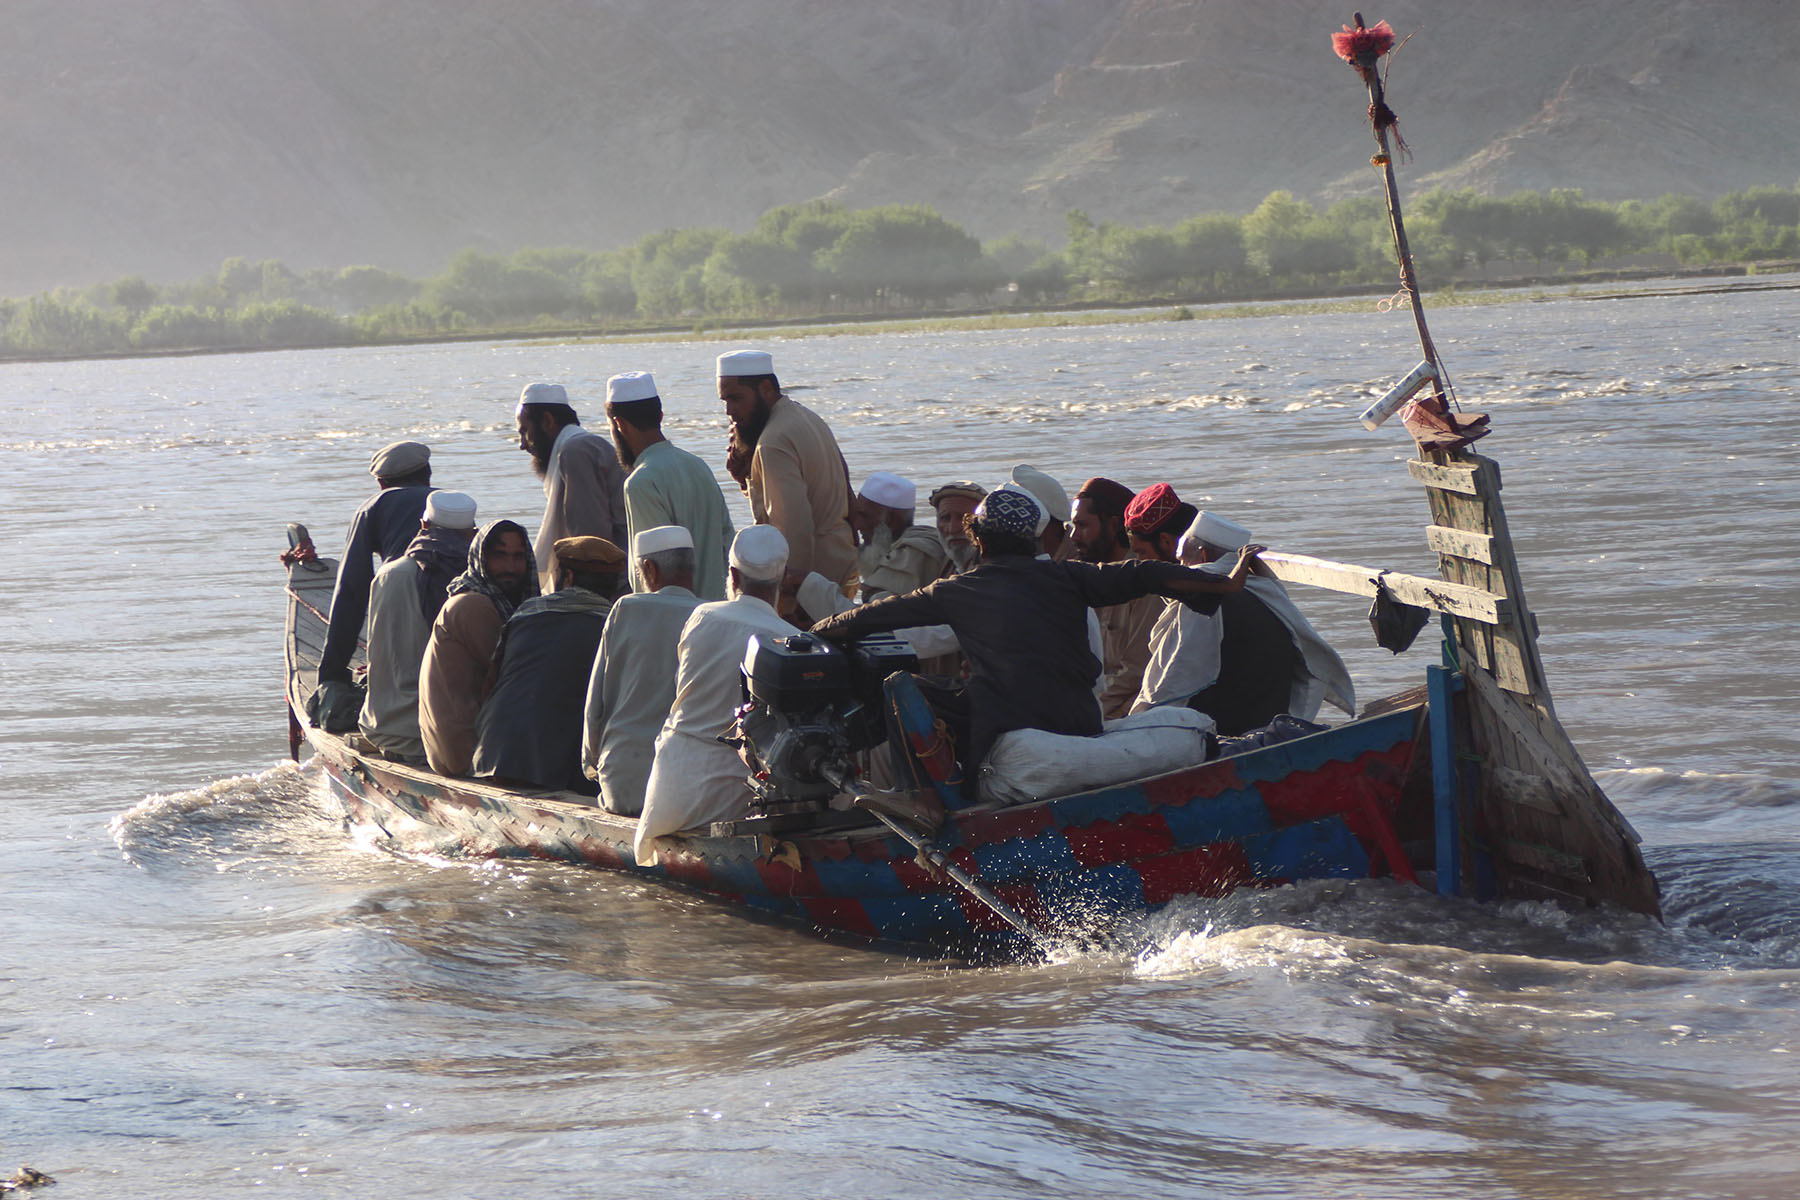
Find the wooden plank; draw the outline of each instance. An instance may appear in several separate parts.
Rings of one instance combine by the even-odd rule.
[[[1376,594],[1375,578],[1380,574],[1392,594],[1401,602],[1493,625],[1511,620],[1512,608],[1509,600],[1480,588],[1394,572],[1385,573],[1365,566],[1269,551],[1258,558],[1281,581],[1371,597]]]
[[[1537,760],[1534,765],[1553,786],[1581,794],[1588,793],[1589,785],[1565,759],[1562,753],[1517,706],[1519,702],[1509,698],[1485,671],[1465,669],[1465,676],[1483,703],[1483,708]]]
[[[1537,774],[1500,765],[1490,765],[1489,769],[1496,787],[1510,802],[1534,809],[1556,817],[1564,817],[1564,806],[1557,796],[1556,790],[1548,780]]]
[[[1479,466],[1458,464],[1440,465],[1414,459],[1407,462],[1408,472],[1413,478],[1429,487],[1470,496],[1476,496],[1481,493],[1477,478]]]
[[[1583,884],[1594,882],[1592,873],[1586,860],[1577,855],[1538,843],[1511,839],[1498,839],[1498,850],[1509,862],[1534,871]]]
[[[1474,561],[1483,564],[1493,564],[1491,535],[1433,524],[1426,528],[1428,545],[1437,553]]]

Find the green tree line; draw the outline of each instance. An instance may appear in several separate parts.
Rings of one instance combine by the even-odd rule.
[[[85,289],[62,289],[0,304],[0,355],[19,356],[372,343],[541,328],[624,329],[721,319],[795,319],[828,315],[1161,299],[1226,299],[1385,282],[1396,275],[1386,213],[1380,200],[1363,196],[1320,208],[1279,190],[1246,215],[1201,214],[1169,226],[1126,226],[1070,211],[1063,248],[1012,235],[985,244],[929,207],[898,204],[854,211],[824,200],[781,206],[764,213],[748,233],[716,229],[664,229],[621,249],[527,248],[506,256],[465,249],[437,276],[418,280],[369,265],[295,272],[276,260],[227,259],[215,276],[160,286],[135,275]],[[1568,188],[1495,197],[1464,190],[1424,192],[1408,208],[1409,237],[1422,281],[1436,287],[1502,262],[1564,271],[1630,255],[1661,254],[1690,266],[1800,257],[1800,190],[1769,186],[1727,194],[1710,203],[1682,194],[1607,204]]]

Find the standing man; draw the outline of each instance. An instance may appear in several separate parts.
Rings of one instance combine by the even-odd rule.
[[[1151,633],[1165,605],[1160,597],[1148,595],[1120,604],[1096,609],[1102,636],[1102,689],[1099,698],[1105,718],[1114,719],[1128,714],[1138,694],[1149,658]],[[1094,564],[1124,561],[1133,557],[1129,537],[1124,526],[1124,514],[1133,497],[1132,490],[1104,476],[1089,479],[1074,496],[1070,540],[1076,560]]]
[[[646,866],[656,863],[658,837],[747,813],[750,796],[748,768],[735,749],[716,740],[730,728],[742,696],[741,669],[751,635],[790,636],[801,632],[775,611],[788,554],[787,541],[775,526],[759,524],[738,533],[731,549],[729,583],[732,599],[696,607],[680,636],[674,702],[658,737],[635,842],[637,863]]]
[[[368,618],[368,688],[359,723],[365,737],[387,758],[418,764],[426,762],[419,721],[419,685],[421,665],[435,619],[444,604],[449,584],[464,568],[475,527],[476,502],[462,492],[434,491],[428,497],[418,533],[402,556],[380,568],[371,587]]]
[[[351,682],[349,665],[364,625],[377,558],[383,565],[400,557],[417,534],[431,488],[430,449],[417,441],[401,441],[384,446],[371,457],[369,471],[376,479],[379,491],[364,502],[352,517],[332,597],[327,637],[318,672],[322,692],[346,689]],[[327,683],[341,686],[327,690]]]
[[[613,601],[624,589],[626,554],[600,537],[578,537],[559,540],[552,548],[557,590],[523,602],[503,629],[494,664],[494,685],[478,714],[473,774],[502,785],[595,794],[582,769],[583,704],[593,663]]]
[[[692,587],[703,601],[724,599],[727,549],[734,534],[723,495],[711,470],[700,458],[671,444],[660,429],[664,409],[652,374],[634,371],[612,376],[607,383],[607,410],[615,445],[626,471],[624,498],[629,546],[644,530],[671,525],[683,527],[690,532],[695,563]],[[655,591],[636,571],[634,549],[633,588],[638,592]]]
[[[734,454],[749,456],[744,480],[754,521],[780,529],[789,547],[789,565],[799,573],[817,572],[836,584],[846,596],[855,597],[859,577],[856,547],[849,520],[850,490],[846,464],[833,434],[821,417],[782,394],[768,352],[745,350],[720,355],[717,367],[719,396],[733,425]]]
[[[669,525],[639,531],[634,541],[632,557],[644,590],[622,597],[610,612],[588,684],[582,754],[583,772],[599,784],[601,806],[614,813],[635,817],[642,811],[657,735],[674,705],[680,634],[700,602],[693,590],[696,570],[694,542],[686,527]]]
[[[547,502],[534,548],[540,571],[540,585],[546,592],[556,586],[550,552],[557,541],[575,537],[597,537],[617,545],[626,540],[624,473],[612,444],[582,428],[562,384],[534,383],[523,388],[516,411],[519,447],[531,456],[534,472],[542,479]]]
[[[485,697],[492,660],[504,624],[522,602],[539,594],[539,578],[525,529],[511,520],[498,520],[481,528],[470,545],[466,570],[448,585],[446,602],[433,625],[420,668],[419,723],[427,761],[434,772],[461,777],[470,771],[475,747],[477,714]]]

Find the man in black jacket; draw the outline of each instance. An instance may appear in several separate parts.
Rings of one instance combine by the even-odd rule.
[[[1101,667],[1088,644],[1087,609],[1119,604],[1150,593],[1178,599],[1200,611],[1211,612],[1223,596],[1240,591],[1259,546],[1245,546],[1229,577],[1162,562],[1128,561],[1098,565],[1037,559],[1040,506],[1026,494],[1007,487],[989,494],[969,520],[980,551],[980,564],[965,574],[944,578],[909,594],[880,599],[817,623],[812,632],[838,643],[872,633],[924,625],[949,625],[971,663],[967,691],[971,733],[962,759],[967,771],[975,771],[999,735],[1018,729],[1040,729],[1062,734],[1091,735],[1102,732],[1102,715],[1092,687]]]

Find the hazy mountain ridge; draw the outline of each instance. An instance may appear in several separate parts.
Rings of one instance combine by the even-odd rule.
[[[827,194],[852,205],[928,201],[984,238],[1015,230],[1056,239],[1072,206],[1107,220],[1168,223],[1200,211],[1244,211],[1278,186],[1321,200],[1373,187],[1360,86],[1327,42],[1349,11],[1310,0],[553,0],[535,3],[189,0],[151,7],[120,0],[37,0],[12,6],[13,34],[0,49],[0,122],[3,295],[136,273],[167,280],[211,271],[224,256],[278,257],[297,267],[371,262],[416,274],[435,271],[462,246],[618,245],[660,227],[713,224],[744,228],[767,206]],[[1524,0],[1506,7],[1400,0],[1369,14],[1416,36],[1395,54],[1389,87],[1415,158],[1404,183],[1502,191],[1572,185],[1604,199],[1682,190],[1702,195],[1800,177],[1800,118],[1795,115],[1800,6],[1765,0],[1716,7],[1691,0],[1616,0],[1580,5]]]

